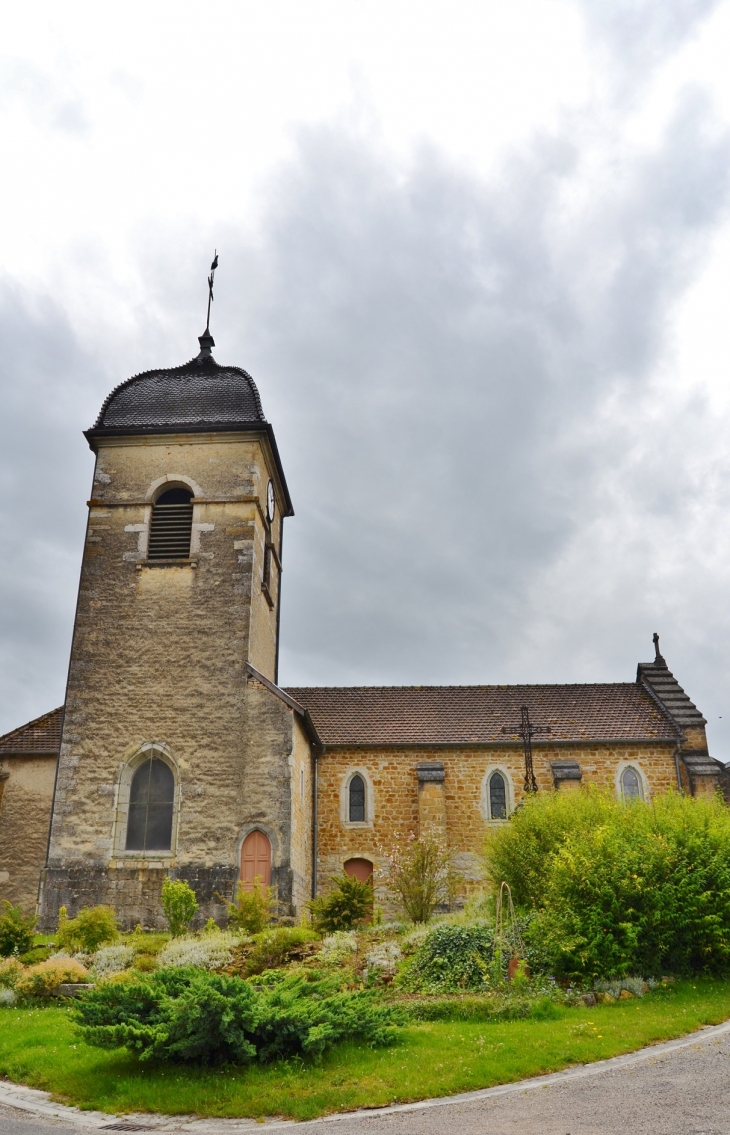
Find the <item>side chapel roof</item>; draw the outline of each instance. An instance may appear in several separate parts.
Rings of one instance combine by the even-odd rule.
[[[59,752],[64,707],[60,707],[0,737],[0,757],[10,755],[55,755]]]

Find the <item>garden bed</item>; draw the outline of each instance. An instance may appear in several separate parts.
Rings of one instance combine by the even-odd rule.
[[[730,1018],[730,980],[694,979],[634,1000],[587,1008],[553,1007],[549,1019],[485,1020],[434,1020],[412,1024],[402,1031],[394,1047],[376,1050],[356,1043],[339,1044],[317,1065],[294,1059],[265,1066],[203,1068],[143,1064],[123,1050],[105,1051],[87,1046],[78,1039],[68,1006],[0,1009],[0,1075],[51,1092],[55,1100],[112,1113],[151,1112],[219,1117],[280,1116],[300,1120],[361,1107],[381,1106],[492,1086],[560,1070],[570,1065],[601,1060],[676,1037]],[[475,1000],[472,996],[468,1012],[474,1012]]]

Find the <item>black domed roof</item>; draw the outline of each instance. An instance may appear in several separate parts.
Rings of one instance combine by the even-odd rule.
[[[252,378],[245,370],[232,366],[221,366],[213,359],[210,348],[215,344],[210,334],[200,337],[201,353],[180,367],[151,370],[132,377],[115,388],[104,402],[92,432],[103,431],[125,432],[186,431],[245,428],[265,420],[258,391]]]

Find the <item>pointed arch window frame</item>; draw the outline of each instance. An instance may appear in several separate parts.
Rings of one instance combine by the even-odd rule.
[[[371,776],[365,768],[359,766],[348,768],[341,781],[340,790],[340,817],[342,825],[349,829],[361,829],[372,828],[374,824],[375,803],[374,792]],[[365,789],[365,820],[350,820],[350,785],[355,776],[359,776],[363,781]]]
[[[484,820],[489,824],[503,824],[507,822],[515,807],[514,789],[511,772],[505,765],[489,765],[486,770],[482,781],[481,798],[481,809]],[[491,808],[490,781],[494,773],[499,773],[504,781],[505,789],[505,803],[506,815],[502,817],[492,817]]]
[[[131,861],[150,862],[168,862],[176,857],[180,816],[181,788],[178,764],[166,744],[156,741],[145,742],[121,767],[115,788],[114,813],[114,828],[112,842],[112,858],[127,863]],[[143,850],[126,848],[132,780],[138,768],[148,760],[155,757],[162,760],[171,770],[174,780],[172,827],[170,849]]]

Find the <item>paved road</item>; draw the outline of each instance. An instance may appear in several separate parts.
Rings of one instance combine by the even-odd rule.
[[[609,1135],[730,1135],[730,1031],[717,1036],[698,1036],[691,1045],[629,1063],[607,1062],[607,1066],[576,1078],[554,1079],[545,1086],[513,1093],[361,1117],[337,1117],[328,1121],[297,1125],[297,1135],[429,1135]],[[42,1118],[0,1104],[0,1135],[90,1135],[90,1128],[64,1118]],[[184,1131],[222,1135],[254,1130],[252,1121],[198,1122],[183,1126]],[[181,1129],[174,1119],[153,1124],[160,1135]],[[141,1117],[130,1117],[130,1122],[145,1123]],[[96,1132],[103,1120],[95,1120]],[[283,1124],[271,1124],[282,1131]]]

